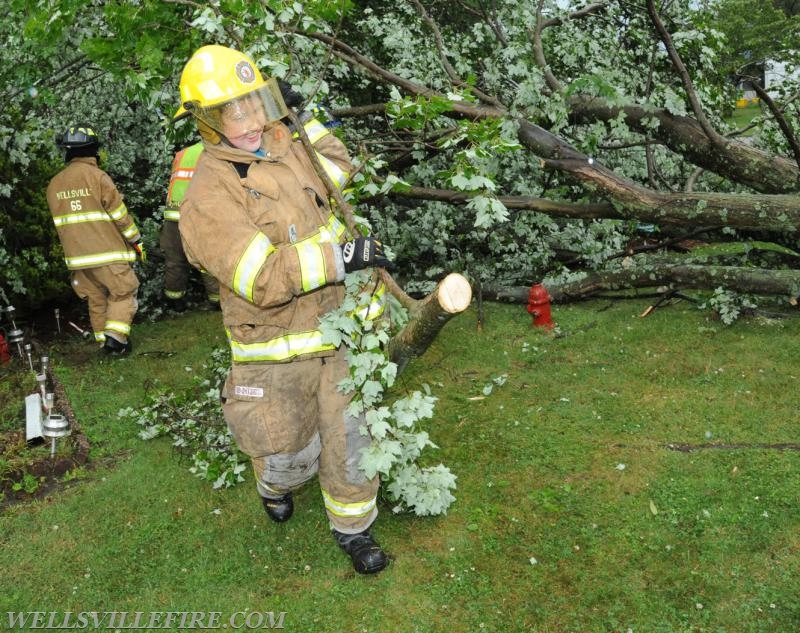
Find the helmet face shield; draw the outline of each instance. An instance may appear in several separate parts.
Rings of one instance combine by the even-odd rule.
[[[204,107],[199,102],[188,102],[183,104],[184,108],[200,121],[218,132],[224,137],[230,140],[262,130],[271,124],[287,116],[288,111],[283,99],[277,81],[271,77],[259,87],[236,98],[222,103]]]

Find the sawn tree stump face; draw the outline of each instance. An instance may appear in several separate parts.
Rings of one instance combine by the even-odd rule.
[[[451,273],[441,282],[438,288],[437,297],[438,303],[445,312],[452,314],[457,314],[464,311],[469,306],[472,296],[471,287],[467,279],[458,273]]]

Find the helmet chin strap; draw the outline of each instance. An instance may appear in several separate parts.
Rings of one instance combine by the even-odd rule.
[[[199,118],[195,118],[198,131],[203,140],[211,144],[216,145],[222,142],[223,138],[221,134]]]

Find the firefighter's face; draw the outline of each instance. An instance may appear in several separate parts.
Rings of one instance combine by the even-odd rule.
[[[222,109],[220,120],[222,133],[234,147],[253,152],[258,150],[261,145],[261,136],[267,121],[263,106],[257,95],[249,95],[243,98],[225,105]]]

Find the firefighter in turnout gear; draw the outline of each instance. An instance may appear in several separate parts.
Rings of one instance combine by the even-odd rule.
[[[159,243],[165,257],[164,280],[164,294],[175,311],[185,310],[185,298],[192,268],[186,258],[179,233],[180,206],[203,148],[202,142],[198,142],[179,151],[174,157]],[[216,309],[219,307],[219,283],[210,275],[203,271],[202,278],[209,306]]]
[[[79,297],[87,301],[91,325],[96,341],[102,343],[102,350],[112,355],[128,354],[131,350],[130,334],[131,325],[138,308],[137,294],[139,282],[132,266],[138,256],[144,261],[146,254],[137,226],[110,176],[98,167],[99,139],[90,125],[74,125],[67,128],[57,140],[57,144],[64,149],[67,166],[52,178],[47,189],[47,201],[64,252],[65,262],[71,274],[72,288]]]
[[[174,118],[194,116],[205,146],[181,207],[180,230],[187,258],[194,266],[209,271],[220,283],[220,299],[224,324],[231,348],[232,364],[222,395],[224,417],[240,449],[251,458],[258,491],[267,514],[275,522],[288,521],[294,510],[292,491],[318,474],[326,513],[335,539],[360,573],[377,573],[387,566],[388,558],[369,530],[377,515],[378,476],[369,480],[358,466],[361,451],[371,440],[359,432],[365,420],[346,411],[353,394],[342,394],[336,386],[350,374],[345,349],[323,342],[318,319],[343,303],[345,273],[355,270],[389,265],[380,242],[371,237],[348,238],[346,226],[332,214],[327,191],[303,145],[281,120],[289,114],[275,78],[264,79],[249,57],[233,49],[212,45],[199,48],[183,68],[180,84],[181,105]],[[352,167],[345,145],[313,118],[303,124],[332,182],[343,187]],[[363,318],[379,318],[384,309],[383,284],[363,313]]]

